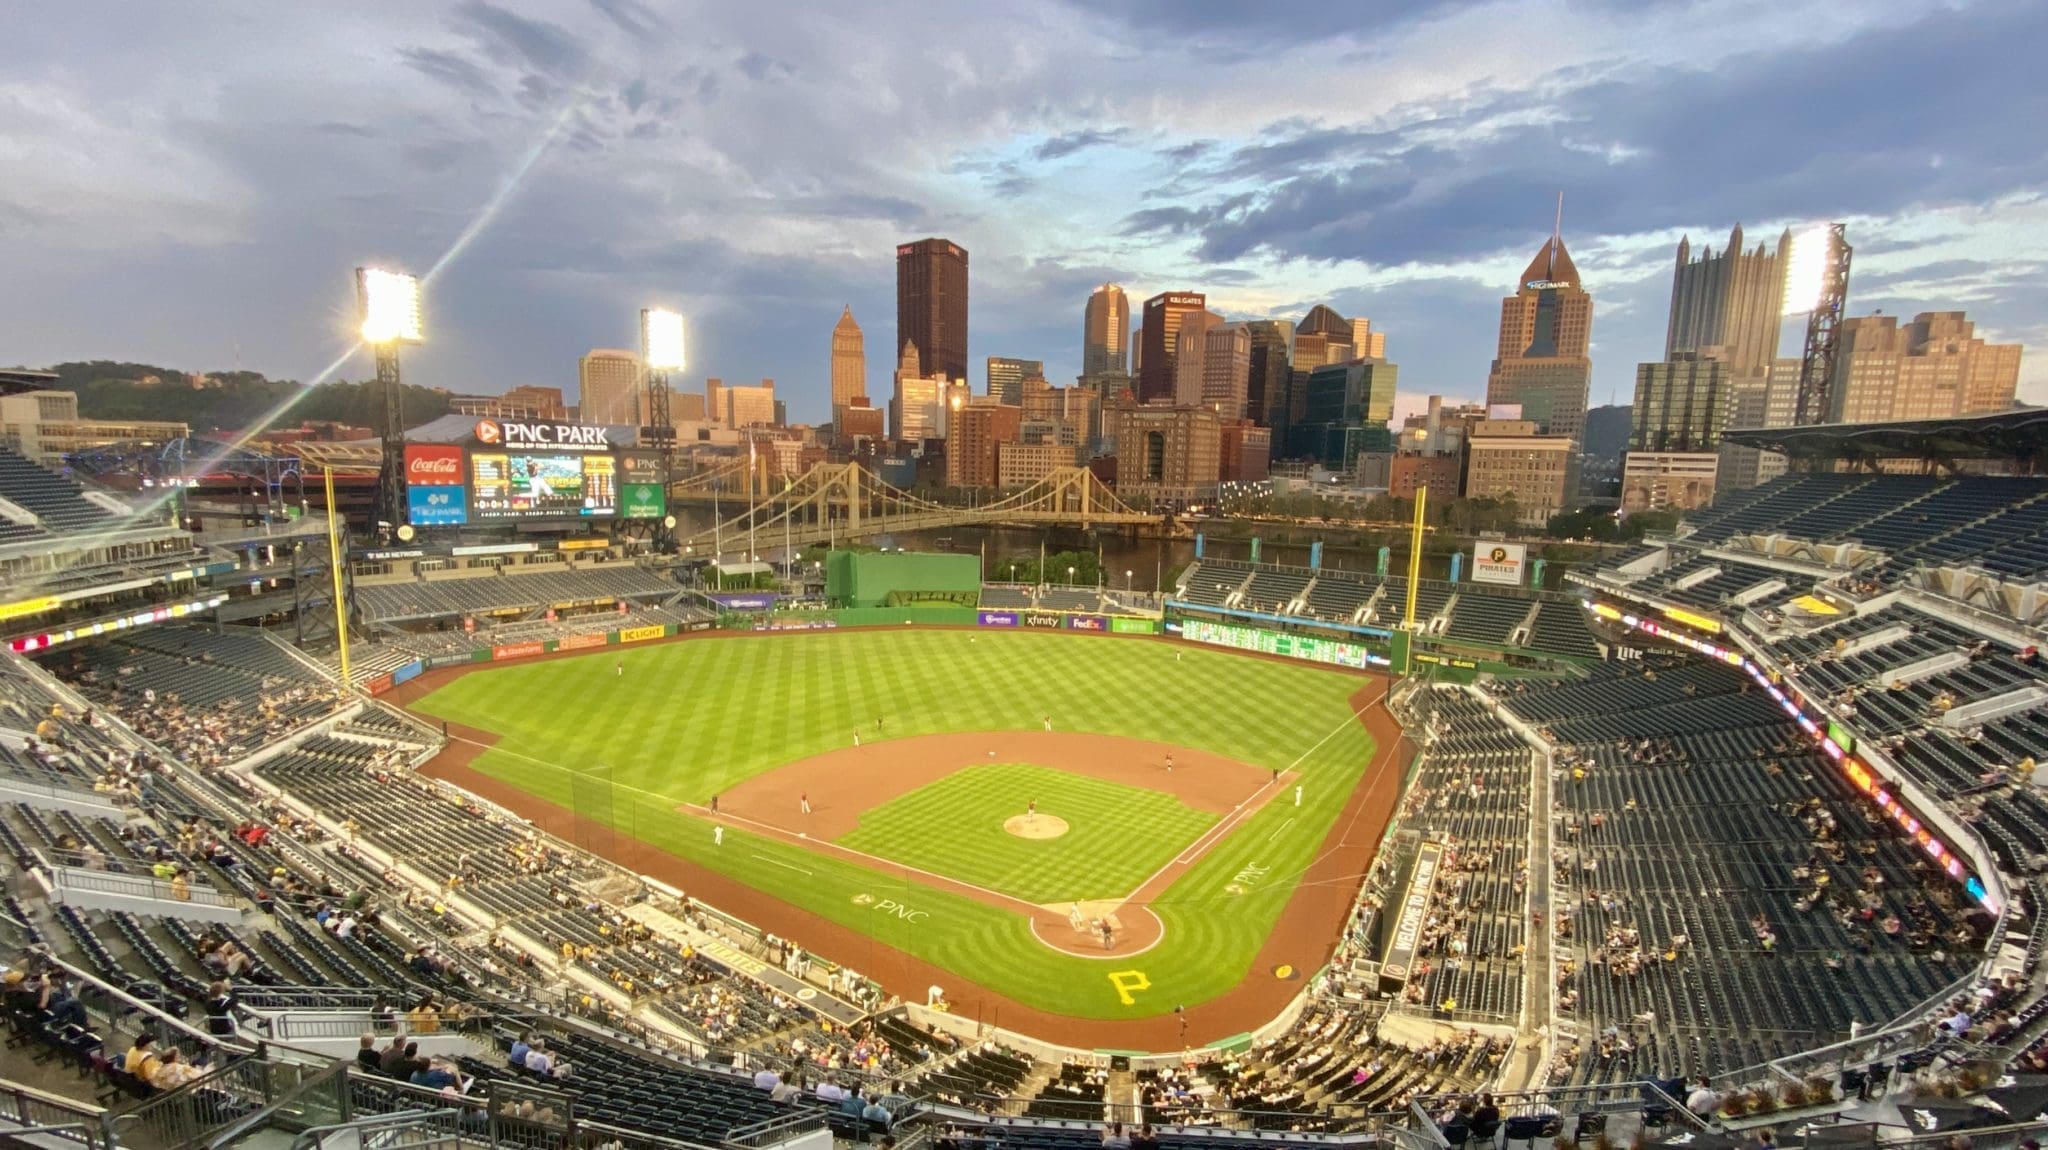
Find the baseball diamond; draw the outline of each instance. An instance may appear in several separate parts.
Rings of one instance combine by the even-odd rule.
[[[429,672],[398,696],[412,710],[446,721],[455,740],[430,769],[575,840],[603,843],[616,860],[712,900],[770,930],[853,964],[907,998],[942,980],[957,1008],[1060,1042],[1128,1044],[1178,1032],[1175,1007],[1211,1038],[1240,1032],[1271,1018],[1297,989],[1259,973],[1281,965],[1313,972],[1325,963],[1395,802],[1399,729],[1384,709],[1385,681],[1369,675],[1153,640],[923,628],[694,638],[598,655]]]

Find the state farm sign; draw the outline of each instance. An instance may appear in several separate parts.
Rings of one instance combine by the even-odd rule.
[[[462,448],[451,445],[430,445],[408,444],[404,451],[406,482],[409,486],[458,486],[462,484]]]
[[[609,449],[607,429],[600,425],[503,421],[489,418],[479,420],[473,429],[474,438],[480,446],[495,448],[545,448],[581,451]]]

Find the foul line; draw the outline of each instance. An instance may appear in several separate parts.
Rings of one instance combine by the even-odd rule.
[[[808,876],[815,877],[814,872],[774,858],[756,853],[751,853],[750,857],[758,860],[789,869]]]
[[[1260,792],[1272,788],[1273,793],[1257,806],[1249,810],[1242,804],[1227,818],[1212,828],[1117,903],[1119,909],[1133,900],[1149,886],[1177,866],[1192,867],[1222,839],[1235,824],[1263,810],[1289,781],[1300,777],[1295,769],[1333,738],[1360,722],[1365,713],[1381,703],[1388,695],[1384,692],[1349,712],[1346,718],[1284,768],[1279,782],[1261,785]]]

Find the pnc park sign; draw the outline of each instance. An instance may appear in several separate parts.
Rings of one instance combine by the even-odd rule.
[[[527,449],[539,448],[580,451],[597,451],[610,449],[606,426],[601,425],[539,422],[504,421],[487,418],[478,420],[472,432],[479,446],[492,448]]]

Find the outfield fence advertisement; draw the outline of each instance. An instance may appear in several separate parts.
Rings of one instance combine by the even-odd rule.
[[[1011,611],[993,611],[983,610],[978,613],[978,625],[986,627],[1016,627],[1019,623],[1018,613]]]
[[[667,627],[660,625],[621,629],[616,632],[618,642],[623,644],[661,638],[669,633]]]
[[[1110,620],[1110,629],[1112,633],[1123,634],[1159,634],[1159,621],[1148,617],[1113,616]]]
[[[1332,639],[1221,624],[1204,620],[1189,619],[1182,621],[1182,634],[1189,640],[1237,649],[1361,669],[1390,666],[1389,658],[1361,645],[1341,642]]]
[[[1068,629],[1080,631],[1103,632],[1108,631],[1108,621],[1106,616],[1077,614],[1065,616]]]

